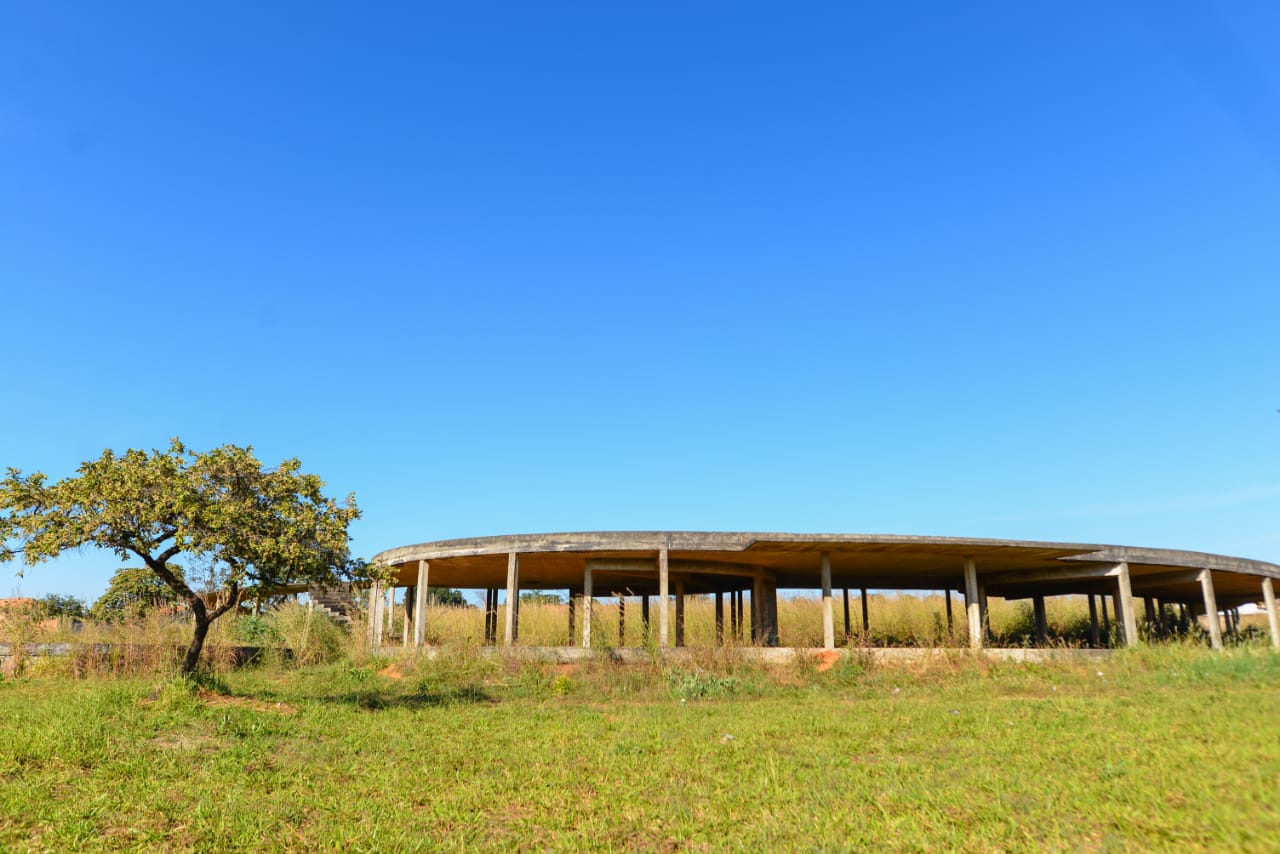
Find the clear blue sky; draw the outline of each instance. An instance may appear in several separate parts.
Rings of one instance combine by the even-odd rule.
[[[1011,3],[333,4],[0,4],[0,278],[4,399],[0,464],[62,476],[106,448],[252,444],[268,462],[296,455],[338,494],[354,491],[366,516],[352,530],[358,555],[430,539],[519,532],[608,529],[790,530],[1008,537],[1202,549],[1280,561],[1280,20],[1280,4],[1260,3]],[[15,577],[6,566],[0,595],[64,592],[95,599],[118,559],[89,551]]]

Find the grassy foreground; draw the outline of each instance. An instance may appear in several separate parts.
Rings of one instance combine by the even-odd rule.
[[[894,668],[808,660],[776,670],[744,665],[726,657],[682,665],[620,666],[598,659],[574,667],[486,658],[464,650],[435,659],[235,672],[203,685],[167,680],[36,677],[0,681],[0,849],[39,850],[148,848],[251,849],[543,849],[946,850],[1135,849],[1276,850],[1280,837],[1280,655],[1243,647],[1220,655],[1193,647],[1128,651],[1103,664],[989,665],[960,655],[925,665]]]

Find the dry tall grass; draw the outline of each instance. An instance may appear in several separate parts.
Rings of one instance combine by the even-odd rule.
[[[846,635],[841,594],[836,594],[834,606],[837,643],[856,645],[945,647],[968,645],[963,600],[952,597],[952,618],[949,624],[943,595],[869,594],[867,599],[868,631],[863,632],[861,597],[853,590],[849,602],[849,627]],[[622,610],[616,598],[598,598],[592,606],[592,646],[644,646],[652,640],[645,637],[640,599],[628,597]],[[779,644],[783,646],[817,647],[822,645],[822,602],[815,596],[797,595],[778,599]],[[483,609],[430,606],[426,616],[426,638],[429,645],[483,643]],[[518,642],[528,645],[563,645],[569,642],[569,604],[520,604]],[[1083,596],[1048,598],[1045,611],[1051,640],[1080,645],[1088,636],[1088,606]],[[1030,603],[990,599],[988,621],[997,642],[1023,646],[1034,639],[1034,622]],[[689,596],[685,608],[685,643],[689,646],[712,646],[715,642],[715,610],[712,596]],[[404,610],[399,604],[394,611],[393,628],[384,635],[384,644],[403,643]],[[581,642],[581,607],[576,612],[573,643]],[[657,601],[651,600],[652,632],[657,633]],[[724,635],[729,640],[731,621],[725,599]],[[505,624],[505,605],[499,607],[499,628]],[[674,640],[674,606],[670,611],[670,633]],[[749,596],[743,614],[749,623]],[[741,642],[750,643],[748,625]],[[620,610],[624,631],[619,635]]]

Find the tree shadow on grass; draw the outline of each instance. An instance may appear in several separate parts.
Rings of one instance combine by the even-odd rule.
[[[496,704],[498,700],[488,692],[476,686],[460,686],[432,691],[417,691],[406,693],[373,688],[350,691],[314,698],[320,702],[369,711],[383,710],[400,708],[415,709],[435,708],[456,705]]]

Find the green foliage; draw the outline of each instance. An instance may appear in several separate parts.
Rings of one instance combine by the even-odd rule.
[[[61,618],[69,618],[78,619],[88,616],[88,610],[85,601],[71,595],[49,594],[37,601],[36,606],[37,615],[42,619]]]
[[[100,458],[80,464],[76,475],[51,483],[42,472],[26,476],[11,467],[0,484],[0,562],[19,558],[29,567],[85,545],[103,548],[123,558],[136,557],[189,605],[196,629],[182,669],[194,670],[210,623],[234,607],[247,586],[274,588],[297,582],[334,583],[352,572],[346,527],[360,515],[352,496],[342,505],[322,495],[323,482],[315,475],[301,473],[296,458],[266,469],[249,447],[226,445],[198,454],[174,438],[167,451],[105,451]],[[168,565],[180,555],[186,555],[188,568],[200,567],[206,589],[221,593],[213,607]]]
[[[92,607],[93,619],[105,621],[116,621],[141,617],[157,609],[172,609],[179,603],[178,596],[170,586],[148,568],[125,568],[116,571],[110,579],[107,589]],[[184,578],[183,569],[171,562],[167,569],[178,578]]]
[[[346,633],[325,613],[295,602],[290,601],[279,606],[266,617],[271,636],[279,640],[292,654],[295,664],[308,665],[338,660],[346,652],[348,639]]]
[[[564,599],[560,594],[546,591],[527,591],[521,593],[519,598],[522,605],[557,605],[564,604]]]
[[[733,694],[740,688],[740,680],[734,675],[715,673],[701,668],[674,666],[668,669],[665,675],[672,694],[683,700],[698,699],[710,697],[719,697]]]
[[[458,589],[443,587],[428,587],[428,604],[449,607],[470,607],[463,593]]]
[[[242,645],[257,646],[270,643],[276,638],[269,616],[241,615],[234,620],[232,627],[234,640]]]

